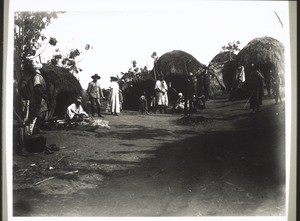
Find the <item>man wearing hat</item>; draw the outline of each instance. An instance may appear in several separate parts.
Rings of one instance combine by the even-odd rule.
[[[91,102],[91,107],[92,115],[94,118],[95,112],[95,103],[97,107],[98,117],[103,117],[100,113],[100,98],[104,98],[102,90],[99,83],[96,81],[99,80],[101,78],[98,74],[94,74],[94,75],[90,77],[94,80],[93,81],[89,83],[87,91],[87,93]]]
[[[76,99],[75,103],[71,104],[67,109],[67,116],[69,120],[74,121],[82,121],[84,117],[89,117],[87,113],[83,110],[81,103],[82,103],[82,98],[80,96]]]

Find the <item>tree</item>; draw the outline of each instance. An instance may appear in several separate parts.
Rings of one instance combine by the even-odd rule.
[[[50,24],[52,19],[56,19],[59,12],[16,12],[14,16],[14,22],[15,20],[14,29],[14,66],[15,78],[17,82],[22,75],[21,64],[29,57],[34,58],[40,55],[36,55],[37,50],[43,45],[47,44],[55,46],[57,42],[55,38],[53,37],[48,38],[42,34],[42,30],[43,30]]]
[[[84,47],[84,49],[80,51],[78,48],[72,49],[70,51],[67,55],[63,55],[61,54],[59,49],[56,49],[57,54],[53,55],[51,59],[51,60],[47,61],[53,65],[60,66],[68,69],[72,74],[76,73],[77,74],[82,71],[82,69],[78,67],[78,63],[80,63],[83,59],[84,57],[79,60],[76,60],[85,52],[83,51],[87,51],[93,48],[90,44],[86,44]]]
[[[224,52],[229,51],[230,53],[230,60],[232,60],[231,55],[231,54],[235,52],[239,52],[241,50],[240,47],[240,41],[232,41],[234,42],[229,42],[227,45],[223,46],[222,47],[222,51],[220,52]]]

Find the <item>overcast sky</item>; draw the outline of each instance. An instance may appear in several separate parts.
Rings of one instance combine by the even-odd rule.
[[[45,31],[46,36],[56,38],[59,44],[54,48],[59,48],[63,54],[73,48],[84,49],[85,44],[89,44],[94,48],[86,52],[78,60],[82,60],[78,65],[83,71],[78,76],[83,88],[87,87],[91,75],[97,73],[102,76],[100,82],[105,88],[109,84],[109,76],[126,72],[131,65],[132,60],[136,60],[138,68],[146,66],[151,70],[153,66],[153,60],[150,55],[155,51],[160,56],[167,52],[174,50],[182,50],[192,55],[202,63],[207,65],[215,55],[219,53],[222,46],[233,41],[241,41],[241,48],[254,38],[266,36],[273,37],[286,44],[288,29],[288,1],[274,2],[218,1],[175,0],[171,1],[100,1],[87,0],[83,1],[59,1],[55,0],[49,1],[41,0],[36,4],[22,4],[22,0],[15,0],[11,2],[21,2],[12,6],[15,10],[48,11],[67,10],[52,22]],[[46,61],[54,51],[53,47],[48,46],[42,56]],[[274,11],[278,14],[283,24],[283,29],[280,23]]]

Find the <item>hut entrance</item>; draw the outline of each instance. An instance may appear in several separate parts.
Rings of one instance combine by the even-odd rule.
[[[66,116],[66,112],[67,108],[70,104],[74,102],[75,98],[74,92],[66,91],[62,91],[58,93],[56,97],[56,103],[55,110],[53,116],[61,117],[65,117]]]
[[[260,70],[262,73],[264,77],[264,81],[267,92],[269,97],[271,96],[271,91],[270,93],[271,87],[271,75],[272,73],[275,74],[276,72],[274,64],[270,63],[266,63],[266,64],[261,65]],[[271,70],[272,72],[270,72]]]

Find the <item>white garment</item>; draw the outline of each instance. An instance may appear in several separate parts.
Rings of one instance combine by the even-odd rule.
[[[238,78],[241,82],[245,82],[245,75],[244,66],[241,66],[241,70],[239,74]]]
[[[67,113],[70,119],[72,119],[73,118],[75,114],[83,114],[88,117],[88,115],[83,109],[81,105],[80,105],[77,107],[75,103],[71,104],[67,109]]]
[[[168,106],[168,97],[167,93],[168,89],[167,83],[163,80],[164,81],[157,80],[155,86],[155,88],[154,88],[156,92],[157,100],[157,104],[159,105]]]
[[[119,90],[119,84],[117,82],[113,81],[112,81],[109,88],[111,89],[111,94],[110,103],[111,107],[110,108],[112,113],[120,113],[120,107]]]

